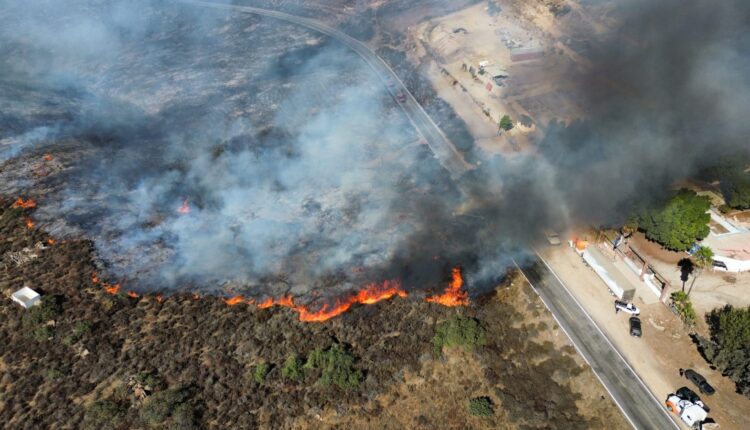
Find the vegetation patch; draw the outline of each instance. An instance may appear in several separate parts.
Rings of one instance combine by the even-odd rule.
[[[709,234],[710,230],[708,226],[711,217],[707,212],[710,207],[710,201],[708,197],[697,195],[693,190],[681,189],[663,208],[655,210],[645,211],[635,216],[635,221],[639,229],[643,231],[648,239],[655,241],[670,250],[681,251],[689,249],[697,240],[701,240]]]
[[[492,402],[490,398],[485,396],[480,397],[470,398],[468,408],[469,412],[472,416],[485,417],[489,417],[494,415],[494,408]]]
[[[448,320],[441,323],[437,326],[436,333],[433,339],[433,345],[435,354],[440,355],[444,347],[460,347],[467,351],[472,350],[478,346],[483,346],[487,344],[487,340],[486,331],[477,319],[458,315]]]
[[[363,372],[356,367],[357,358],[344,346],[338,343],[335,343],[326,349],[317,348],[310,353],[304,366],[305,369],[316,370],[320,371],[319,383],[324,386],[336,386],[342,389],[352,389],[358,387],[363,379]]]
[[[678,291],[671,294],[671,298],[674,306],[683,322],[691,327],[695,323],[696,319],[696,314],[688,295],[684,292]]]
[[[282,377],[288,380],[297,381],[301,380],[304,376],[303,361],[296,354],[292,354],[287,357],[281,370]]]
[[[715,309],[707,315],[706,319],[710,329],[710,340],[698,336],[698,343],[705,358],[720,370],[723,375],[727,376],[735,382],[738,391],[750,399],[750,307],[742,308],[736,308],[729,305]]]

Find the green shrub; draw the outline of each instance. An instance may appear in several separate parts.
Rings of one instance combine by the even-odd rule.
[[[476,319],[463,316],[455,316],[449,320],[440,323],[437,328],[433,341],[434,351],[436,355],[440,355],[444,347],[460,347],[466,350],[472,350],[478,346],[482,346],[486,344],[486,331]]]
[[[326,386],[334,385],[343,389],[349,389],[356,388],[361,382],[363,378],[363,372],[355,367],[357,358],[346,349],[343,345],[337,343],[332,345],[328,349],[317,348],[310,353],[304,367],[306,369],[313,369],[321,371],[321,375],[318,381],[321,385]]]
[[[83,425],[84,429],[99,430],[113,430],[120,427],[120,423],[125,416],[127,411],[126,406],[120,403],[115,402],[111,400],[104,400],[93,403],[87,410],[84,418]]]
[[[267,376],[270,371],[270,366],[267,362],[262,362],[255,367],[253,373],[253,378],[256,383],[260,385],[264,384]]]
[[[689,325],[694,325],[696,318],[696,314],[691,302],[688,296],[685,292],[678,291],[671,294],[671,298],[677,311],[684,322]]]
[[[501,119],[499,123],[499,128],[502,130],[508,131],[512,129],[514,126],[513,122],[509,116],[508,115],[504,115]]]
[[[71,333],[64,338],[63,342],[69,345],[75,344],[79,340],[87,333],[91,331],[93,324],[88,321],[83,321],[76,324],[71,331]]]
[[[469,400],[469,413],[474,416],[485,417],[493,416],[494,412],[493,405],[491,399],[485,396],[480,397],[476,397]]]
[[[286,379],[294,381],[299,381],[304,375],[303,364],[301,359],[295,354],[290,354],[287,358],[281,370],[282,376]]]
[[[35,340],[39,342],[43,342],[48,340],[54,337],[54,329],[49,326],[44,325],[34,328],[32,332],[32,336]]]
[[[50,380],[56,380],[60,379],[65,376],[66,373],[61,369],[57,368],[51,368],[49,369],[48,369],[45,375],[45,379]]]
[[[24,326],[29,327],[38,326],[42,324],[46,324],[48,321],[53,320],[62,313],[62,307],[60,303],[60,298],[56,296],[43,296],[38,305],[32,307],[25,312],[22,319]]]
[[[151,427],[160,427],[169,418],[176,414],[180,409],[179,407],[187,402],[189,395],[188,391],[184,389],[172,389],[154,393],[147,401],[140,410],[139,414],[144,423]]]

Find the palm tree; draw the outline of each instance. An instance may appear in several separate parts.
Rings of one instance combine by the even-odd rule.
[[[693,278],[687,293],[687,297],[688,299],[693,288],[694,284],[696,280],[704,270],[712,266],[714,254],[711,248],[706,246],[700,246],[698,250],[692,255],[695,260],[695,266],[699,269]]]

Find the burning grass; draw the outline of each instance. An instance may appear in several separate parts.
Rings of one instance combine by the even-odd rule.
[[[110,295],[117,284],[101,279],[90,242],[67,240],[41,250],[33,264],[3,266],[0,287],[5,293],[22,284],[33,286],[55,302],[54,310],[33,319],[35,333],[28,339],[20,327],[24,310],[7,300],[0,302],[0,369],[0,391],[3,396],[0,418],[8,427],[20,428],[32,421],[36,427],[102,428],[95,423],[116,423],[123,428],[185,424],[184,428],[381,428],[388,427],[421,428],[457,427],[494,428],[502,422],[562,428],[602,426],[603,422],[581,417],[575,406],[576,395],[552,377],[572,365],[557,353],[532,343],[525,331],[513,328],[519,314],[497,300],[461,307],[436,306],[419,300],[389,300],[404,295],[399,284],[391,281],[371,285],[313,313],[345,308],[349,311],[322,324],[302,324],[295,299],[287,296],[251,304],[246,297],[198,297],[191,294],[175,294],[159,302],[159,296],[132,297],[121,289]],[[458,314],[482,322],[486,342],[467,353],[447,346],[443,360],[431,360],[432,340]],[[0,243],[0,255],[49,239],[42,229],[25,229],[23,221],[28,209],[12,208],[12,201],[0,206],[0,235],[8,239]],[[496,416],[481,422],[469,415],[467,399],[486,395],[498,406]],[[148,384],[149,390],[127,388],[132,377],[146,372],[157,376],[161,382]],[[267,363],[262,385],[253,379],[258,364]],[[535,405],[546,405],[543,413],[536,412]],[[546,354],[546,361],[528,359]],[[556,399],[554,404],[547,403],[548,393]],[[28,408],[28,399],[34,399],[34,408]],[[447,288],[456,290],[454,280]]]

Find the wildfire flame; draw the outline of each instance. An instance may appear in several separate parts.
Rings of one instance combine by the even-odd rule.
[[[243,302],[244,301],[243,296],[239,295],[238,295],[231,298],[227,299],[224,300],[227,305],[232,306],[236,305]],[[194,297],[195,299],[195,294]]]
[[[35,224],[31,218],[26,217],[24,220],[25,223],[27,228],[29,229],[33,229],[35,225]]]
[[[182,214],[186,214],[190,213],[190,208],[189,204],[188,199],[185,199],[182,204],[177,210],[178,213]]]
[[[155,297],[155,298],[158,303],[162,303],[164,300],[163,296],[161,294],[157,294]]]
[[[371,284],[362,290],[343,299],[338,299],[333,306],[326,304],[316,311],[312,311],[306,305],[295,305],[292,296],[288,295],[283,296],[278,299],[268,298],[260,302],[256,302],[252,299],[245,300],[242,296],[238,295],[224,300],[228,305],[233,306],[242,303],[246,303],[254,305],[260,309],[265,309],[276,306],[289,308],[298,313],[300,321],[309,322],[322,322],[339,315],[345,312],[356,304],[371,305],[397,296],[406,298],[407,294],[401,287],[397,281],[386,281],[381,284]]]
[[[47,240],[48,244],[50,245],[54,245],[58,242],[54,239],[50,238],[48,239]]]
[[[127,294],[129,297],[134,298],[138,298],[139,296],[140,295],[133,291],[128,291]]]
[[[53,156],[51,154],[47,153],[46,152],[43,156],[43,159],[46,161],[51,161],[53,160]]]
[[[91,279],[93,284],[102,286],[107,293],[112,295],[116,295],[120,291],[121,287],[120,283],[114,284],[110,284],[101,280],[96,272],[93,272]],[[130,292],[127,294],[130,295]]]
[[[456,267],[452,269],[452,278],[448,287],[444,290],[443,294],[428,297],[424,300],[428,302],[440,304],[444,306],[452,307],[468,305],[469,301],[468,296],[468,292],[461,290],[464,283],[460,268]]]
[[[14,203],[11,207],[16,208],[30,209],[34,208],[37,206],[36,202],[32,199],[24,200],[23,198],[19,197]]]

